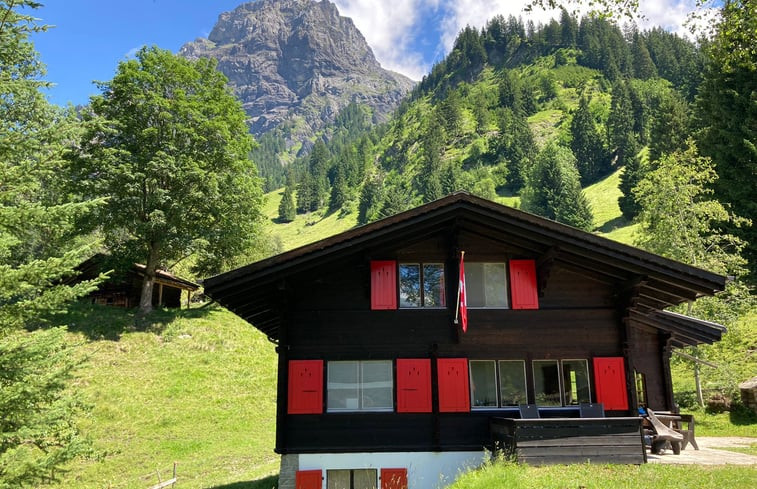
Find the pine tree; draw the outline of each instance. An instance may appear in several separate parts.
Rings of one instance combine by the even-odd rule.
[[[608,159],[606,155],[601,135],[594,122],[594,117],[590,110],[588,98],[583,94],[579,101],[579,105],[573,116],[570,127],[572,136],[571,143],[571,148],[576,158],[581,181],[585,185],[594,181],[609,169],[606,164]]]
[[[296,209],[293,195],[291,187],[287,185],[284,190],[283,195],[278,208],[278,214],[280,222],[293,222],[296,216]]]
[[[91,236],[79,236],[78,220],[88,215],[103,202],[72,199],[58,184],[65,148],[77,138],[81,128],[76,118],[48,104],[41,89],[48,85],[42,79],[45,71],[29,38],[46,28],[37,24],[31,13],[40,4],[25,0],[11,2],[0,0],[0,488],[38,487],[54,479],[61,466],[74,459],[91,452],[91,444],[79,433],[75,421],[85,409],[72,385],[73,375],[80,361],[66,341],[64,328],[41,329],[54,314],[64,312],[68,303],[92,291],[98,281],[67,285],[67,280],[76,275],[76,267],[95,252]]]
[[[632,158],[636,152],[636,147],[633,129],[634,122],[633,109],[628,87],[626,82],[619,80],[614,83],[612,91],[612,101],[607,123],[608,143],[610,150],[615,156],[617,166],[623,166]]]
[[[654,105],[650,127],[649,150],[649,159],[653,166],[664,154],[670,154],[685,147],[686,138],[690,131],[688,109],[686,102],[674,91],[664,91],[658,95],[654,101]]]
[[[730,0],[725,2],[715,38],[707,53],[708,61],[697,101],[697,120],[702,129],[699,138],[699,146],[703,155],[711,157],[719,179],[711,184],[717,199],[725,205],[730,205],[736,214],[751,219],[752,224],[740,227],[729,225],[727,230],[748,243],[743,253],[749,262],[750,281],[757,284],[757,197],[757,110],[755,98],[757,92],[757,28],[757,3],[749,0]]]
[[[657,76],[657,69],[651,57],[644,40],[639,33],[635,31],[633,35],[633,39],[631,49],[633,60],[634,73],[635,77],[646,80]]]
[[[521,198],[521,204],[523,210],[585,230],[590,230],[593,222],[593,216],[588,202],[581,188],[575,158],[569,149],[559,146],[552,141],[538,154],[528,174]]]
[[[638,156],[636,156],[627,161],[620,178],[619,188],[622,194],[618,199],[619,207],[623,215],[626,219],[631,220],[640,212],[640,206],[633,191],[636,186],[643,178],[647,171],[646,167]]]

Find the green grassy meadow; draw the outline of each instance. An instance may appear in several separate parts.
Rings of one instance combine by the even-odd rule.
[[[69,338],[87,358],[79,373],[79,388],[92,408],[91,415],[81,421],[81,428],[94,442],[98,456],[69,467],[58,487],[91,488],[146,488],[170,478],[173,462],[177,462],[177,473],[181,488],[271,488],[276,479],[266,478],[278,472],[278,457],[274,452],[276,354],[273,346],[262,334],[234,315],[218,307],[175,311],[157,311],[152,318],[154,324],[145,331],[134,330],[133,311],[101,306],[79,305],[66,319],[70,331]]]

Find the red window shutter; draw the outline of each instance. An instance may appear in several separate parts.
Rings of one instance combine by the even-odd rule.
[[[444,358],[446,359],[437,359],[439,400],[439,412],[469,412],[470,408],[468,368],[468,363],[466,358]]]
[[[396,261],[371,261],[371,310],[388,310],[397,309],[397,290]]]
[[[512,299],[511,304],[512,309],[539,309],[535,261],[533,260],[510,260],[509,265],[510,270],[511,292]]]
[[[321,470],[303,470],[296,472],[295,487],[297,489],[322,489],[322,474]]]
[[[397,412],[416,413],[430,413],[432,410],[431,391],[431,366],[430,359],[399,359],[396,361],[397,371]]]
[[[288,414],[320,414],[323,410],[323,361],[319,360],[289,360],[288,387]]]
[[[604,404],[605,410],[628,410],[628,396],[623,357],[595,357],[593,360],[594,369],[595,387],[597,402]]]
[[[407,473],[407,469],[403,468],[382,468],[380,473],[381,481],[381,489],[408,489]]]

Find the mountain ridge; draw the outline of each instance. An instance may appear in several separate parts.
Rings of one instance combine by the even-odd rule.
[[[188,58],[211,57],[218,60],[218,69],[225,74],[248,115],[251,132],[258,137],[276,128],[285,127],[284,135],[288,149],[302,143],[303,152],[309,150],[315,135],[334,119],[341,109],[353,102],[371,107],[375,121],[384,121],[415,83],[402,75],[382,68],[364,38],[351,19],[341,16],[336,6],[327,0],[259,0],[242,4],[232,11],[222,13],[208,38],[199,38],[182,46],[178,53]]]

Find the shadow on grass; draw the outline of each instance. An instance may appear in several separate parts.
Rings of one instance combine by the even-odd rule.
[[[733,404],[728,418],[733,425],[738,425],[742,426],[747,425],[757,424],[757,413],[748,407],[740,404]]]
[[[70,307],[68,313],[57,317],[53,321],[54,325],[66,325],[69,331],[82,333],[91,341],[105,340],[110,341],[118,341],[125,332],[144,331],[160,334],[169,323],[179,318],[199,318],[207,316],[215,306],[186,309],[156,309],[144,319],[140,326],[136,326],[137,322],[137,309],[133,308],[129,309],[81,302]]]
[[[278,475],[273,475],[264,478],[252,481],[244,481],[216,486],[212,486],[210,489],[278,489]]]
[[[600,227],[596,231],[604,233],[608,233],[618,228],[626,226],[630,224],[629,221],[622,216],[620,216],[606,222]]]

